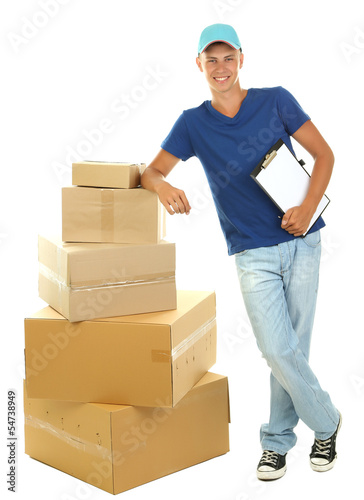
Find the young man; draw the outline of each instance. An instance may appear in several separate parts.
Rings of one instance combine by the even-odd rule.
[[[207,177],[230,255],[234,255],[245,305],[259,348],[271,369],[271,402],[269,423],[262,425],[260,433],[263,454],[257,468],[257,478],[264,480],[276,479],[283,476],[286,470],[286,454],[296,443],[295,427],[300,419],[314,431],[315,438],[310,457],[312,470],[323,471],[331,469],[336,461],[336,436],[341,424],[341,416],[319,384],[308,363],[310,340],[314,317],[318,283],[320,255],[320,229],[325,225],[321,217],[306,236],[302,237],[329,183],[334,163],[333,153],[319,132],[291,94],[281,87],[245,90],[240,86],[239,74],[244,58],[237,34],[230,25],[214,24],[204,29],[200,38],[196,62],[199,69],[205,75],[213,98],[194,108],[183,112],[162,144],[162,148],[142,176],[142,187],[156,192],[169,213],[189,214],[191,208],[184,192],[171,185],[164,179],[178,162],[196,155],[201,162]],[[291,135],[314,157],[314,167],[307,196],[302,204],[288,210],[280,221],[278,209],[250,177],[250,173],[275,142],[281,138],[292,152]]]

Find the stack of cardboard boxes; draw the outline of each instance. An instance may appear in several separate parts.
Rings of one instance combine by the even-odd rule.
[[[214,292],[176,291],[175,276],[175,245],[164,240],[163,208],[156,194],[138,187],[144,165],[82,162],[73,165],[73,186],[62,189],[62,239],[39,237],[39,295],[50,305],[25,320],[25,353],[26,377],[24,394],[25,424],[25,450],[30,456],[109,492],[115,494],[227,452],[229,448],[229,409],[227,377],[207,372],[216,361],[216,309]]]

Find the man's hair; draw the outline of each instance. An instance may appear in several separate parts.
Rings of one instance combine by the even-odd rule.
[[[207,50],[211,47],[218,45],[226,45],[231,46],[225,42],[221,41],[217,41],[219,42],[214,42],[209,45],[205,50]],[[242,49],[240,47],[239,49],[240,53],[242,53]],[[200,58],[201,53],[199,53],[198,55]]]

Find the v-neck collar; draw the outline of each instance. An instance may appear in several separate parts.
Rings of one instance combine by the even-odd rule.
[[[211,100],[206,101],[207,107],[210,112],[217,118],[225,123],[234,123],[239,120],[240,117],[246,105],[246,103],[249,99],[251,93],[249,88],[246,96],[243,100],[237,113],[232,117],[227,116],[215,109],[212,105]]]

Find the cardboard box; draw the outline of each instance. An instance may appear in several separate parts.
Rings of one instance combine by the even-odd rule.
[[[46,238],[39,235],[38,242],[39,274],[39,296],[71,322],[97,318],[108,317],[175,309],[176,305],[175,260],[175,244],[163,241],[157,244],[134,245],[130,244],[76,243],[62,243],[61,238]]]
[[[28,397],[87,402],[96,402],[145,406],[173,407],[216,362],[216,308],[214,292],[188,291],[177,291],[177,309],[175,310],[71,323],[49,306],[25,320],[25,359]]]
[[[165,209],[159,201],[158,195],[143,188],[127,189],[116,189],[72,186],[62,188],[62,240],[68,242],[143,243],[158,243],[165,235]]]
[[[72,164],[72,184],[80,186],[117,188],[134,188],[139,186],[141,176],[146,167],[144,163],[139,164],[135,163],[119,162],[82,161]]]
[[[208,372],[173,409],[151,408],[97,404],[88,404],[24,398],[25,420],[25,453],[38,460],[111,493],[116,494],[220,455],[229,451],[229,406],[227,378]]]

